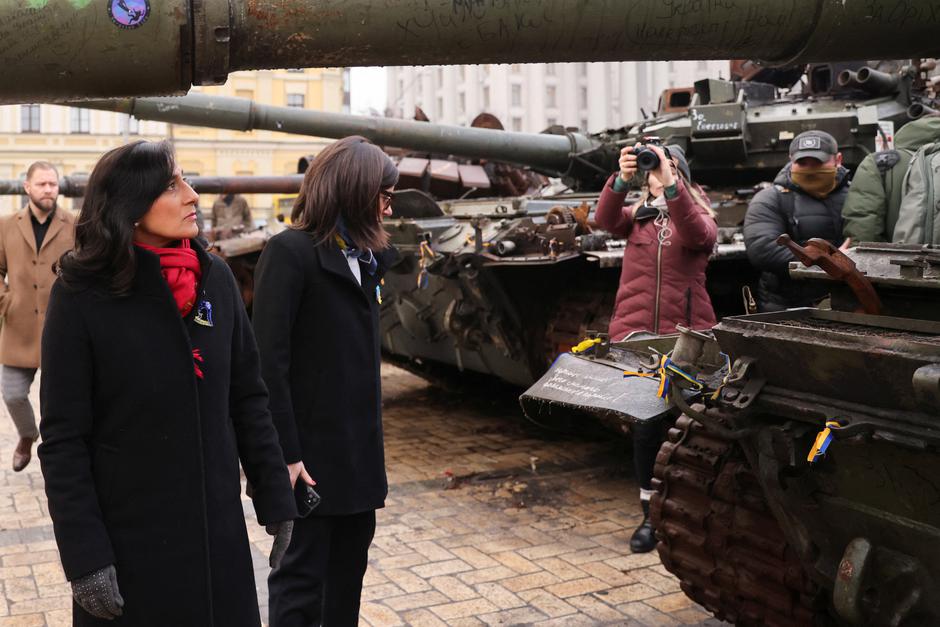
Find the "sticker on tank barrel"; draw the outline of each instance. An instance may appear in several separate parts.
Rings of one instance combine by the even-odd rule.
[[[117,26],[124,29],[135,29],[143,25],[147,20],[151,11],[149,0],[108,0],[108,13],[113,23]]]

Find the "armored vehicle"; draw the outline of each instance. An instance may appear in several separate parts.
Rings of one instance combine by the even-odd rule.
[[[87,107],[119,111],[144,119],[241,130],[263,129],[325,137],[361,134],[384,146],[514,164],[562,181],[564,192],[552,185],[534,194],[513,197],[446,199],[413,188],[400,191],[393,202],[395,216],[387,226],[404,259],[386,278],[382,323],[384,352],[403,366],[426,373],[440,364],[492,375],[525,387],[539,378],[555,357],[577,343],[589,329],[606,330],[625,243],[593,228],[590,216],[602,185],[616,168],[620,149],[650,135],[685,149],[697,182],[705,185],[719,220],[720,242],[709,269],[708,287],[718,315],[743,313],[742,291],[756,276],[746,260],[739,229],[750,197],[787,162],[789,139],[810,128],[826,129],[838,140],[849,169],[875,148],[878,136],[934,105],[924,70],[911,63],[851,63],[771,70],[758,65],[734,63],[734,81],[705,80],[686,90],[674,90],[665,94],[656,117],[592,135],[559,126],[534,134],[272,107],[240,99],[194,94],[179,98],[144,98],[76,103]],[[479,164],[460,165],[452,159],[438,162],[453,170],[454,180],[487,180]],[[433,168],[433,159],[411,159],[422,172]],[[798,94],[787,91],[800,78],[805,82]]]
[[[725,317],[709,334],[682,329],[678,336],[613,342],[598,333],[564,356],[520,399],[526,412],[538,420],[594,415],[624,425],[681,413],[657,457],[651,513],[663,565],[678,577],[686,595],[733,624],[785,626],[842,624],[907,626],[940,624],[940,500],[936,478],[940,468],[940,300],[940,248],[864,243],[845,254],[823,241],[811,240],[803,248],[782,235],[781,244],[791,246],[801,261],[791,264],[791,276],[828,283],[833,309],[798,309],[775,313]]]

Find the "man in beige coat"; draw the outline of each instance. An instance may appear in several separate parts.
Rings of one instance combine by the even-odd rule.
[[[56,209],[59,191],[57,170],[50,163],[39,161],[29,167],[24,187],[30,203],[23,210],[0,219],[0,279],[6,279],[0,286],[0,315],[4,316],[0,334],[0,392],[19,433],[20,438],[13,455],[13,469],[20,472],[31,460],[32,446],[39,435],[33,409],[29,400],[29,391],[40,363],[40,340],[51,287],[56,277],[53,266],[64,253],[72,249],[74,244],[74,217],[63,209]]]

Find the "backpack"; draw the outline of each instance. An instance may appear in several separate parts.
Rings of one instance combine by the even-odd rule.
[[[940,167],[940,142],[924,144],[914,154],[902,181],[902,195],[898,219],[892,237],[892,242],[910,244],[940,244]]]

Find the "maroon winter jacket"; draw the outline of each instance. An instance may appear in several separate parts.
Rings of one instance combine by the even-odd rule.
[[[717,224],[704,207],[695,202],[683,181],[678,179],[678,196],[668,201],[668,227],[673,231],[663,245],[659,245],[659,228],[652,217],[635,222],[634,215],[639,205],[624,207],[626,192],[616,193],[612,187],[616,173],[607,181],[597,205],[595,219],[597,225],[617,236],[629,239],[624,254],[621,277],[609,330],[611,339],[620,340],[631,331],[646,331],[658,334],[674,333],[678,324],[698,330],[709,329],[717,323],[705,285],[706,267],[717,238]]]

